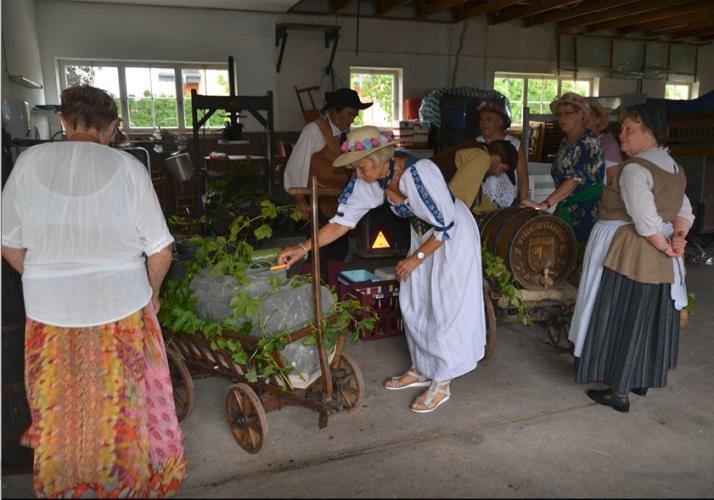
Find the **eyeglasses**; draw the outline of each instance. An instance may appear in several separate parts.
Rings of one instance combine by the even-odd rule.
[[[578,111],[566,111],[562,112],[558,112],[553,115],[558,119],[564,116],[568,117],[573,115],[578,113],[576,112]]]

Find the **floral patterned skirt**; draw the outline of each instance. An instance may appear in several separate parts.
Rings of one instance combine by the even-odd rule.
[[[160,497],[176,494],[186,474],[182,434],[177,421],[163,338],[153,308],[148,305],[141,310],[115,322],[93,327],[72,328],[51,326],[27,319],[25,339],[25,377],[32,424],[22,437],[22,444],[34,449],[34,488],[38,497],[79,497],[86,492],[94,492],[101,497]]]

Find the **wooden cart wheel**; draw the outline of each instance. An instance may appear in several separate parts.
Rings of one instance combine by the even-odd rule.
[[[485,354],[483,360],[489,359],[492,355],[495,349],[496,339],[497,321],[494,308],[493,303],[488,293],[485,289],[483,292],[484,302],[484,309],[486,318],[486,339]]]
[[[260,452],[263,447],[268,430],[267,420],[265,411],[260,400],[251,387],[243,383],[238,383],[231,386],[225,400],[228,424],[234,437],[240,446],[249,453],[254,454]]]
[[[177,418],[179,422],[183,420],[189,416],[193,410],[195,398],[194,386],[192,377],[181,355],[172,346],[167,346],[166,351],[170,375],[173,388],[173,393]]]
[[[568,318],[557,322],[550,322],[546,327],[548,337],[551,343],[558,351],[565,352],[571,351],[571,344],[568,338],[570,326]]]
[[[363,401],[364,395],[364,380],[360,368],[352,357],[346,353],[342,353],[340,358],[337,363],[332,369],[333,396],[337,409],[341,411],[346,408],[348,412],[353,411],[359,407]]]

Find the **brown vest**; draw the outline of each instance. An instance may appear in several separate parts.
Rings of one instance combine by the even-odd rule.
[[[322,116],[315,121],[323,135],[326,143],[325,147],[320,151],[312,155],[310,162],[309,174],[309,178],[318,177],[318,187],[325,187],[342,189],[349,176],[349,170],[345,167],[333,167],[332,163],[342,152],[340,148],[339,137],[333,136],[331,126],[326,117]],[[318,201],[319,211],[326,217],[333,217],[337,208],[337,198],[334,196],[321,196]]]
[[[636,232],[634,224],[628,224],[618,228],[604,262],[604,266],[640,283],[660,284],[673,282],[674,278],[671,258],[660,252]],[[686,185],[684,170],[680,167],[676,173],[668,173],[649,161],[639,158],[627,159],[628,164],[635,163],[645,168],[652,174],[653,180],[652,191],[657,212],[664,222],[671,222],[677,215],[681,207]],[[631,221],[620,193],[619,180],[622,169],[629,167],[621,165],[610,167],[616,169],[615,174],[603,191],[600,209],[600,220],[618,220]]]

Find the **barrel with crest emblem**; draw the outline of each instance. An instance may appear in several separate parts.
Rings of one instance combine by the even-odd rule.
[[[553,287],[567,279],[574,269],[576,262],[576,239],[572,228],[564,221],[558,217],[546,212],[530,208],[508,207],[493,212],[480,218],[478,222],[483,246],[502,258],[520,286],[526,289],[535,290]]]

